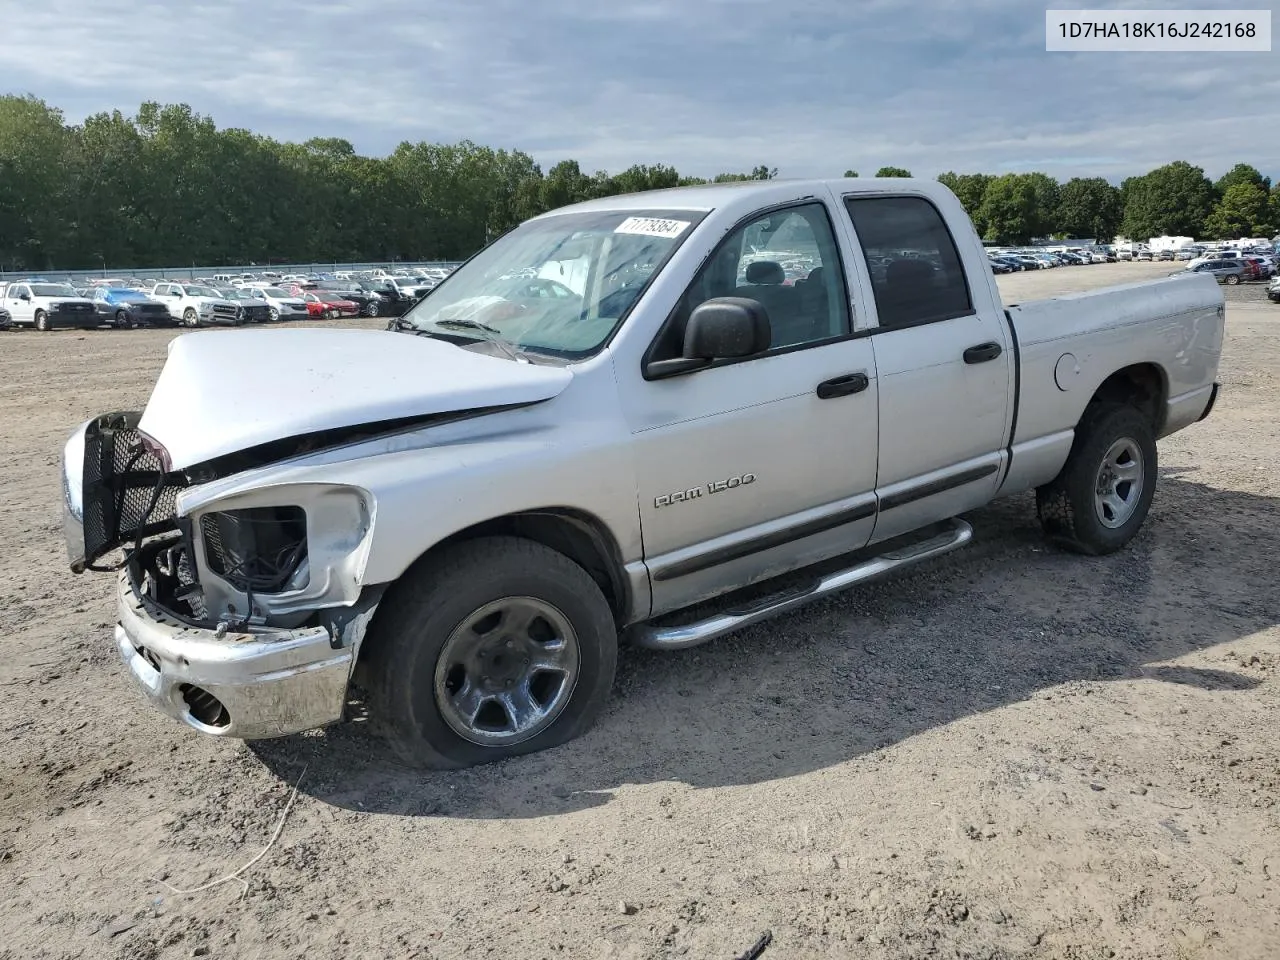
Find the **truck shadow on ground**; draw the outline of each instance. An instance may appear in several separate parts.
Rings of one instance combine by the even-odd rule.
[[[1193,652],[1240,639],[1280,622],[1280,586],[1274,573],[1279,555],[1280,499],[1219,489],[1177,478],[1166,471],[1145,531],[1125,551],[1098,559],[1061,553],[1041,540],[1031,497],[994,504],[969,516],[977,534],[971,547],[902,576],[871,584],[701,648],[676,653],[624,652],[611,703],[590,733],[566,746],[527,757],[457,772],[423,772],[400,768],[358,721],[315,734],[251,744],[258,757],[282,779],[292,781],[309,765],[302,792],[340,808],[400,815],[506,819],[560,814],[603,804],[623,785],[673,781],[697,788],[749,784],[808,773],[852,760],[930,729],[1016,702],[1067,682],[1124,680],[1185,685],[1228,697],[1262,682],[1242,671],[1163,663]]]

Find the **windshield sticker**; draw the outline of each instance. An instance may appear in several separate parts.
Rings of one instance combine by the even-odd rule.
[[[689,221],[640,217],[629,217],[615,228],[614,233],[640,235],[668,238],[677,237],[690,225]]]

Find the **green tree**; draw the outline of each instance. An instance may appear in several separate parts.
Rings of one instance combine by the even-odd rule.
[[[1120,231],[1130,239],[1143,240],[1162,235],[1201,237],[1205,231],[1205,220],[1212,211],[1215,199],[1213,185],[1204,174],[1203,169],[1183,161],[1175,161],[1141,176],[1126,179],[1121,187],[1124,210]]]
[[[878,178],[910,178],[912,175],[910,171],[900,167],[886,166],[880,168],[875,175]]]
[[[848,169],[844,171],[843,178],[858,178],[859,176],[858,171],[852,169]]]
[[[11,268],[41,269],[62,262],[67,243],[73,232],[69,217],[75,206],[66,169],[69,136],[61,111],[34,97],[0,96],[0,263]]]
[[[1271,184],[1269,178],[1264,177],[1254,166],[1244,163],[1238,163],[1214,184],[1216,190],[1220,196],[1224,195],[1230,187],[1243,183],[1255,185],[1262,188],[1264,192],[1270,192]]]
[[[776,178],[779,169],[761,165],[746,173],[722,173],[715,176],[711,182],[716,183],[739,182],[745,182],[757,180],[770,180]]]
[[[1228,186],[1212,212],[1206,220],[1204,229],[1208,235],[1216,239],[1236,239],[1264,235],[1269,237],[1275,228],[1269,194],[1261,184],[1242,180]]]
[[[981,208],[987,187],[994,178],[985,174],[957,174],[953,172],[946,172],[938,176],[938,180],[955,194],[974,224],[979,234],[983,234],[986,228],[980,217]]]
[[[1032,229],[1033,237],[1048,237],[1059,230],[1056,220],[1061,188],[1057,180],[1041,172],[1031,172],[1021,175],[1031,187],[1035,197],[1035,210]]]
[[[1036,206],[1037,200],[1035,185],[1026,175],[1006,174],[992,180],[985,191],[979,213],[980,220],[985,226],[983,238],[997,243],[1020,244],[1028,243],[1035,235],[1038,217]]]
[[[1060,192],[1056,214],[1056,226],[1069,237],[1095,238],[1102,242],[1112,242],[1120,225],[1123,213],[1120,190],[1102,178],[1073,178],[1063,185]]]

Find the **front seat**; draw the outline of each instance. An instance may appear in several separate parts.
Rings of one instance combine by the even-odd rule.
[[[803,342],[808,338],[805,320],[801,313],[799,300],[800,292],[797,288],[783,285],[786,277],[783,267],[777,261],[754,261],[748,265],[745,274],[746,284],[736,290],[735,295],[756,300],[764,306],[769,317],[772,334],[770,343],[774,348]]]
[[[745,277],[746,283],[754,285],[782,285],[785,280],[785,272],[781,264],[773,261],[754,261],[747,266]]]

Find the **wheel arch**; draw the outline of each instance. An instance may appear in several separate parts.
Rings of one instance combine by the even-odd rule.
[[[482,537],[511,536],[537,542],[567,557],[582,567],[600,587],[619,626],[626,621],[634,599],[624,568],[621,551],[615,538],[603,521],[587,512],[567,507],[549,507],[515,512],[476,523],[455,532],[435,543],[416,558],[399,579],[428,559],[458,543]]]
[[[1107,376],[1093,393],[1080,418],[1082,421],[1090,408],[1100,403],[1118,403],[1133,407],[1145,416],[1157,436],[1162,432],[1168,411],[1167,404],[1169,392],[1168,375],[1158,363],[1144,362],[1127,366]]]

